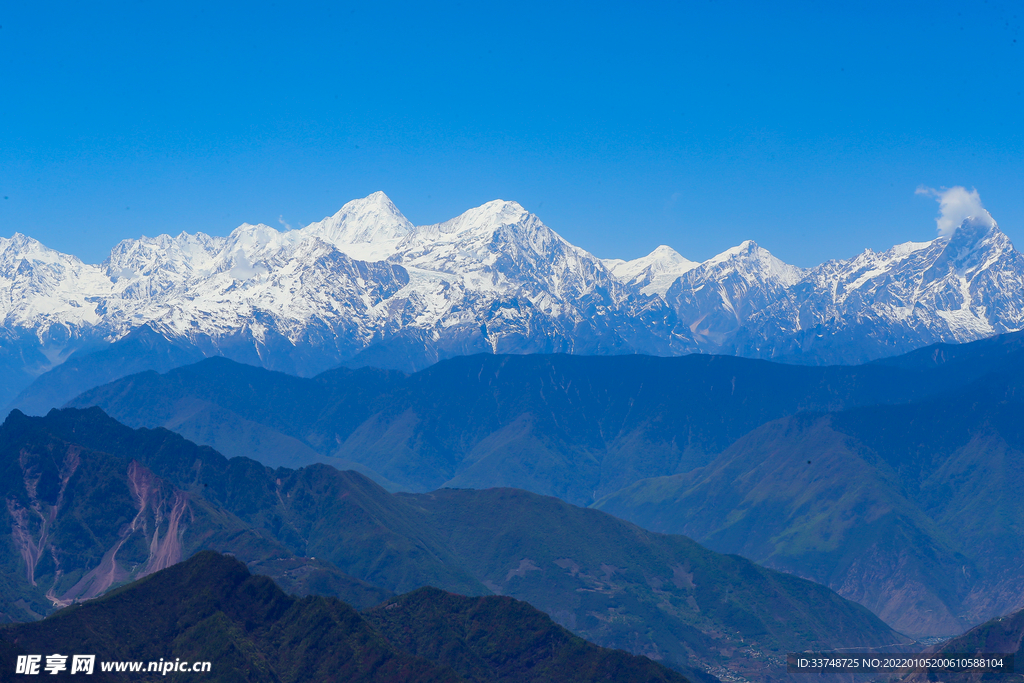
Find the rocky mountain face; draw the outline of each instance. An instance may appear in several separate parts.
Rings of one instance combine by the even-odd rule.
[[[186,234],[122,241],[103,264],[89,265],[19,234],[0,241],[0,368],[8,402],[37,376],[76,356],[90,354],[145,327],[194,354],[221,355],[305,376],[343,363],[414,370],[443,358],[473,352],[676,355],[693,352],[724,353],[813,364],[861,362],[942,341],[960,342],[1024,328],[1024,260],[994,224],[966,221],[951,237],[900,245],[880,255],[869,250],[849,261],[831,261],[809,270],[787,265],[749,240],[699,265],[665,246],[636,261],[602,260],[571,244],[514,201],[492,201],[441,224],[414,227],[382,192],[346,204],[337,214],[301,229],[282,232],[265,225],[242,225],[226,237]]]
[[[187,485],[172,483],[126,453],[106,453],[60,437],[17,412],[0,429],[0,490],[5,502],[5,540],[0,549],[0,566],[4,577],[0,585],[0,623],[31,620],[62,606],[91,599],[126,581],[142,578],[176,563],[203,548],[229,552],[248,563],[253,571],[271,576],[290,592],[330,594],[362,607],[375,604],[391,593],[343,574],[334,566],[293,554],[279,542],[250,532],[246,524],[222,505],[189,492]],[[182,458],[197,465],[221,457],[210,449],[201,449],[168,432],[147,434],[136,446],[150,453]]]
[[[228,551],[255,572],[270,576],[290,593],[329,594],[363,606],[427,585],[467,595],[499,594],[526,601],[578,635],[594,643],[645,655],[700,681],[713,681],[706,672],[739,672],[746,680],[766,682],[785,675],[783,653],[811,648],[872,647],[909,642],[868,611],[820,585],[767,569],[739,557],[718,555],[685,538],[651,533],[596,510],[581,509],[550,497],[509,489],[440,491],[416,495],[391,494],[358,473],[318,464],[298,469],[271,469],[245,457],[228,459],[166,430],[131,430],[94,408],[83,411],[69,409],[31,418],[14,411],[0,428],[0,458],[8,510],[0,515],[0,620],[26,620],[140,577],[155,581],[160,571],[204,549]],[[412,638],[407,643],[418,655],[431,628],[402,630],[384,612],[376,621],[382,630]],[[516,638],[528,636],[532,628],[526,619]],[[398,609],[420,610],[401,599]]]

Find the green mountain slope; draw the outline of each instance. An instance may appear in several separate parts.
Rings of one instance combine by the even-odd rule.
[[[211,674],[187,673],[205,680],[266,682],[313,681],[358,681],[388,683],[400,681],[458,681],[455,672],[392,648],[354,609],[335,599],[319,597],[289,598],[269,578],[250,575],[242,563],[211,552],[205,552],[89,603],[65,609],[43,621],[0,629],[0,637],[11,645],[6,654],[60,653],[96,655],[98,669],[101,661],[163,661],[211,662]],[[160,675],[99,673],[97,680],[160,680]],[[14,671],[14,662],[8,659],[0,664],[5,675]],[[64,671],[67,680],[81,678]]]
[[[598,511],[577,508],[556,499],[520,491],[444,491],[418,495],[392,495],[360,474],[316,464],[299,470],[273,470],[245,458],[226,459],[211,449],[197,446],[165,430],[131,430],[95,409],[54,411],[42,419],[13,413],[0,430],[12,463],[36,434],[98,454],[103,447],[122,465],[112,467],[109,479],[117,482],[123,463],[135,463],[189,497],[190,505],[206,505],[231,515],[251,543],[272,543],[282,552],[281,559],[262,557],[256,566],[263,572],[269,564],[300,582],[290,562],[320,563],[392,592],[433,584],[464,593],[501,592],[530,602],[576,633],[595,642],[654,657],[680,671],[741,670],[755,680],[778,675],[785,649],[876,646],[906,641],[870,613],[815,584],[760,568],[748,561],[711,552],[684,538],[653,534]],[[178,533],[183,548],[192,543],[191,526]],[[121,529],[123,515],[107,520],[111,529]],[[9,566],[23,572],[15,556]],[[301,585],[316,591],[316,580]]]
[[[14,411],[0,430],[0,444],[10,441],[12,452],[4,461],[18,462],[14,452],[31,434],[41,434],[84,448],[110,452],[125,465],[135,462],[160,476],[195,501],[201,501],[231,512],[253,539],[271,539],[283,550],[300,557],[324,560],[343,571],[391,592],[404,592],[427,584],[474,595],[489,592],[457,565],[457,561],[422,521],[419,514],[361,475],[318,464],[301,470],[272,469],[246,458],[227,459],[208,447],[200,447],[166,430],[134,430],[114,421],[98,409],[54,411],[44,418],[31,418]],[[116,518],[97,514],[112,524]]]
[[[320,597],[295,598],[287,596],[268,579],[250,574],[241,562],[215,553],[202,552],[185,561],[84,605],[67,608],[41,622],[0,628],[0,674],[7,681],[19,653],[62,652],[97,655],[96,680],[159,680],[163,674],[104,674],[101,661],[163,661],[211,662],[210,674],[186,673],[213,681],[343,682],[465,681],[475,683],[516,683],[527,681],[685,683],[686,678],[645,658],[601,648],[576,638],[529,605],[506,598],[467,598],[428,588],[397,598],[363,616],[339,600]],[[76,679],[67,670],[60,678]]]
[[[468,598],[431,588],[426,588],[393,599],[364,613],[364,617],[393,645],[400,650],[450,667],[466,680],[478,683],[500,680],[512,683],[539,681],[557,681],[561,683],[582,683],[586,681],[601,681],[629,683],[636,681],[684,681],[683,677],[656,664],[648,658],[628,654],[620,650],[604,649],[578,638],[526,603],[505,597]]]
[[[301,582],[316,581],[358,602],[382,600],[382,591],[346,576],[333,567],[300,560],[274,539],[252,534],[250,526],[214,502],[191,494],[158,476],[137,460],[93,450],[75,441],[65,441],[16,412],[0,430],[0,488],[6,501],[5,532],[0,554],[8,589],[2,611],[6,620],[23,620],[50,611],[53,607],[102,594],[111,587],[169,566],[205,547],[231,551],[244,560],[258,565],[294,590],[302,591]]]
[[[706,467],[688,474],[641,481],[599,502],[597,507],[652,529],[689,535],[721,552],[735,552],[765,564],[814,579],[867,606],[901,630],[920,635],[947,635],[1024,605],[1019,589],[1024,577],[1019,559],[1024,553],[1024,412],[1024,371],[1010,367],[979,380],[955,394],[903,405],[854,408],[829,415],[803,414],[764,425],[736,442]]]
[[[878,647],[906,641],[865,609],[843,599],[822,586],[757,566],[742,558],[714,553],[685,537],[655,534],[595,510],[578,508],[556,499],[513,489],[441,490],[428,494],[402,495],[420,505],[437,528],[445,530],[447,543],[491,590],[531,603],[588,640],[603,645],[633,643],[633,650],[658,660],[683,663],[696,670],[717,670],[725,666],[749,676],[778,675],[779,660],[786,652],[804,648]]]

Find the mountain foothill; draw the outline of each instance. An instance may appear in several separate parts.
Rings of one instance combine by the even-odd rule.
[[[5,673],[15,669],[17,657],[40,652],[91,653],[96,659],[90,680],[113,681],[141,680],[138,673],[102,671],[103,662],[176,663],[210,663],[209,673],[194,674],[206,680],[270,683],[305,681],[368,683],[525,683],[529,681],[685,683],[687,678],[646,658],[600,647],[576,637],[527,604],[505,597],[464,597],[428,587],[385,602],[362,614],[337,598],[320,596],[291,597],[266,576],[252,575],[242,561],[211,551],[201,551],[188,559],[82,605],[76,605],[40,622],[15,625],[0,631],[0,665]],[[75,680],[74,671],[53,672],[56,679]]]
[[[7,499],[17,522],[3,543],[6,584],[2,611],[9,621],[23,621],[137,579],[146,579],[203,549],[228,553],[293,593],[329,595],[363,608],[428,585],[468,596],[499,594],[526,601],[581,637],[599,645],[628,650],[686,673],[693,680],[709,680],[707,671],[741,670],[758,679],[777,673],[785,653],[795,648],[851,646],[874,647],[909,641],[866,610],[818,584],[761,567],[740,557],[717,554],[684,537],[656,534],[597,511],[525,491],[501,488],[486,490],[445,489],[425,494],[392,494],[358,473],[316,463],[299,469],[270,468],[245,457],[228,458],[164,429],[130,429],[95,408],[54,411],[42,418],[14,412],[0,429]]]
[[[316,461],[358,470],[391,491],[426,492],[441,488],[517,488],[600,509],[658,532],[684,534],[720,552],[736,553],[770,567],[817,581],[873,610],[901,632],[930,637],[956,634],[982,621],[1020,607],[1021,481],[1020,391],[1024,336],[1013,334],[969,344],[930,347],[905,356],[858,366],[791,366],[751,359],[696,355],[679,358],[476,355],[444,361],[414,375],[367,369],[337,369],[307,380],[215,358],[161,374],[144,372],[87,392],[70,404],[78,407],[97,406],[132,427],[165,427],[233,456],[248,455],[270,465],[296,467]]]

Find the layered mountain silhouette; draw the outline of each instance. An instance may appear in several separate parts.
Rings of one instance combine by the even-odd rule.
[[[8,515],[3,550],[3,610],[10,620],[25,620],[139,577],[152,581],[158,571],[205,548],[228,552],[297,593],[327,593],[368,604],[427,585],[468,595],[500,594],[527,601],[590,642],[643,654],[698,679],[724,667],[760,681],[780,674],[786,651],[840,647],[880,647],[909,642],[868,611],[817,584],[766,569],[740,557],[715,554],[684,537],[657,535],[598,511],[578,508],[553,498],[516,490],[443,490],[422,494],[392,495],[362,475],[318,464],[298,469],[273,469],[244,457],[228,459],[166,430],[129,429],[94,409],[54,411],[40,419],[13,412],[0,429]],[[473,667],[483,652],[466,660]]]
[[[679,358],[627,356],[605,358],[561,355],[500,356],[489,354],[447,360],[412,376],[371,369],[330,371],[308,380],[215,358],[159,375],[154,372],[135,375],[85,393],[68,405],[79,407],[96,405],[130,426],[163,426],[231,455],[248,455],[273,465],[326,461],[359,467],[382,483],[407,491],[425,491],[442,486],[463,487],[515,486],[585,505],[640,478],[686,471],[702,465],[739,437],[767,421],[806,409],[832,410],[849,406],[902,402],[963,384],[971,374],[874,366],[844,367],[801,367],[730,357],[695,355]]]
[[[904,632],[945,637],[1020,606],[1018,593],[1021,508],[1017,505],[1019,446],[1014,426],[1022,416],[1015,383],[1024,365],[1024,337],[1017,333],[963,345],[939,345],[868,365],[848,367],[788,366],[749,359],[700,355],[680,358],[481,355],[445,361],[414,375],[368,369],[331,371],[312,379],[295,378],[215,358],[165,373],[143,373],[96,389],[75,400],[77,406],[97,405],[131,426],[167,427],[234,455],[250,455],[271,464],[325,462],[358,469],[393,490],[425,491],[443,486],[481,488],[511,486],[602,509],[656,531],[687,534],[701,542],[819,582],[870,608]]]

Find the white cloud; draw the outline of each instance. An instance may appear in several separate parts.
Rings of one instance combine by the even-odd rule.
[[[283,218],[283,214],[279,216],[279,223],[283,226],[284,226],[286,230],[290,231],[293,229],[292,228],[289,223],[286,222]]]
[[[939,190],[919,185],[915,193],[934,197],[940,206],[939,215],[936,219],[937,231],[940,237],[950,237],[964,221],[970,219],[971,223],[993,228],[996,224],[990,213],[982,205],[979,194],[975,188],[970,191],[961,186],[956,186]]]

